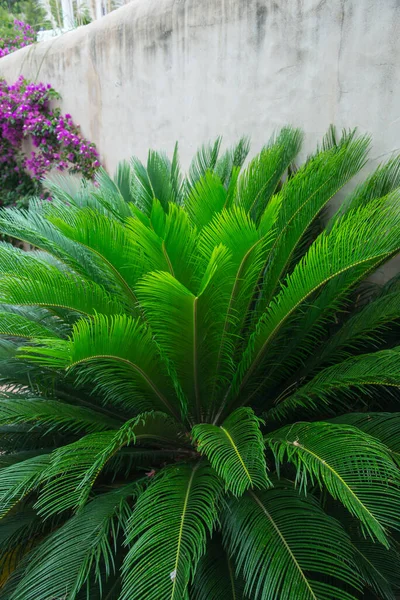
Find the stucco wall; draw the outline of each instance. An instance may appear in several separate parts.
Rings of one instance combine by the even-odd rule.
[[[400,148],[400,0],[134,0],[129,4],[98,21],[57,38],[21,50],[0,60],[0,75],[12,82],[21,73],[29,78],[52,83],[63,96],[62,106],[82,127],[83,133],[97,144],[106,167],[112,171],[119,160],[134,154],[144,158],[149,147],[171,151],[176,139],[179,143],[185,167],[194,149],[203,142],[222,134],[227,144],[244,134],[251,135],[254,151],[258,150],[275,128],[288,123],[303,127],[306,133],[305,154],[313,148],[331,122],[342,128],[357,126],[373,135],[374,144],[368,169]]]
[[[15,53],[0,60],[0,75],[11,81],[21,73],[30,78],[52,83],[63,95],[63,106],[82,126],[84,133],[98,145],[106,166],[112,170],[119,159],[135,154],[143,156],[149,146],[170,150],[175,140],[179,141],[185,162],[200,143],[221,134],[228,143],[243,134],[250,134],[256,151],[274,129],[285,122],[302,126],[307,134],[306,149],[311,149],[331,121],[339,126],[358,126],[374,135],[373,159],[381,158],[400,147],[400,1],[395,0],[135,0],[128,5],[95,23]]]

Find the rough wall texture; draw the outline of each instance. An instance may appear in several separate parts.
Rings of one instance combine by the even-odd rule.
[[[305,152],[310,151],[331,122],[340,127],[358,126],[374,135],[373,162],[380,161],[400,146],[400,0],[134,0],[129,5],[90,25],[22,50],[0,60],[0,75],[11,81],[21,73],[30,78],[52,83],[63,95],[63,108],[82,124],[84,134],[97,143],[106,167],[112,171],[118,161],[135,153],[142,158],[149,146],[170,151],[175,140],[179,141],[184,164],[200,143],[222,134],[227,144],[243,134],[251,135],[254,150],[258,149],[278,126],[289,123],[303,127],[306,133]]]

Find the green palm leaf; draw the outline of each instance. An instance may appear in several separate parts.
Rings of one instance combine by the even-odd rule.
[[[0,518],[9,512],[12,508],[32,491],[37,488],[43,480],[43,474],[47,469],[49,462],[49,456],[44,453],[39,456],[35,456],[0,469]]]
[[[207,172],[212,172],[216,167],[221,145],[222,138],[218,137],[214,143],[205,144],[198,149],[189,166],[189,172],[185,182],[185,188],[189,191],[195,186],[197,182],[205,176]]]
[[[9,398],[0,400],[0,425],[29,423],[33,424],[31,430],[37,426],[47,431],[55,429],[59,431],[83,432],[91,432],[102,431],[111,427],[117,428],[122,424],[116,418],[114,421],[109,417],[90,409],[62,403],[55,400],[47,400],[42,398],[18,397],[14,394],[10,394]]]
[[[95,391],[101,390],[107,402],[114,403],[139,412],[143,410],[156,408],[165,409],[171,414],[179,414],[171,402],[175,400],[173,389],[168,379],[157,349],[152,339],[152,334],[140,320],[123,315],[108,318],[102,315],[96,315],[91,321],[81,320],[74,326],[72,337],[69,341],[48,341],[46,346],[38,347],[24,347],[20,355],[53,368],[73,369],[78,375],[78,381],[95,385]]]
[[[220,213],[227,204],[227,192],[218,176],[211,171],[206,171],[204,175],[197,181],[191,190],[185,201],[185,208],[194,225],[199,229],[205,226],[210,222],[214,215]]]
[[[370,540],[360,538],[352,541],[354,552],[354,559],[355,565],[363,579],[366,581],[367,585],[374,593],[379,598],[383,600],[396,600],[396,593],[400,588],[400,556],[393,548],[387,549],[378,544],[374,543]]]
[[[236,195],[235,201],[258,222],[267,204],[286,170],[293,161],[300,150],[303,136],[301,130],[288,127],[284,127],[277,135],[272,137],[270,141],[263,149],[259,155],[254,158],[238,180]]]
[[[249,488],[266,488],[269,484],[266,471],[263,440],[260,428],[260,421],[249,408],[242,408],[233,412],[224,422],[221,426],[206,424],[200,424],[195,426],[192,431],[193,440],[197,443],[198,451],[207,456],[212,466],[225,483],[225,489],[232,492],[236,496],[240,496]]]
[[[333,402],[332,398],[334,394],[341,394],[335,396],[335,400],[339,406],[345,405],[349,398],[376,386],[400,386],[400,349],[397,347],[390,350],[383,350],[374,353],[353,357],[320,371],[316,376],[289,396],[278,403],[276,407],[269,411],[269,415],[279,418],[298,407],[314,410]]]
[[[313,221],[326,204],[348,180],[352,178],[365,164],[370,141],[368,137],[355,138],[351,136],[344,139],[338,148],[318,153],[297,172],[295,178],[289,179],[282,189],[281,209],[279,213],[279,234],[274,244],[273,253],[274,258],[265,281],[265,288],[267,292],[264,299],[264,305],[269,303],[278,285],[279,280],[285,275],[293,255],[301,241],[304,234]]]
[[[121,287],[129,302],[135,304],[136,300],[133,291],[134,284],[146,269],[134,240],[127,229],[123,224],[116,221],[91,209],[82,209],[75,211],[69,209],[62,217],[49,215],[48,219],[68,238],[75,241],[94,253],[103,264],[103,269],[109,269],[111,274],[115,279],[115,285]]]
[[[359,581],[350,564],[352,557],[352,548],[348,537],[337,521],[327,516],[314,501],[301,497],[292,489],[273,489],[262,492],[250,492],[239,499],[230,501],[223,515],[223,530],[224,542],[230,554],[235,554],[237,572],[243,575],[245,582],[245,596],[257,600],[293,600],[348,600],[355,597],[337,586],[339,582],[355,587],[359,587]]]
[[[181,600],[185,595],[185,591],[198,562],[205,550],[207,533],[211,532],[217,517],[216,505],[222,486],[210,467],[197,465],[182,465],[172,466],[160,473],[138,500],[128,526],[127,543],[132,544],[123,566],[123,588],[120,600]],[[154,519],[154,509],[157,509],[157,519]]]
[[[368,434],[376,438],[390,449],[392,457],[399,465],[400,461],[400,413],[396,412],[369,412],[367,413],[349,413],[335,418],[330,421],[334,423],[348,425],[356,427]]]
[[[347,354],[353,349],[369,343],[378,345],[382,337],[389,324],[400,318],[400,293],[395,291],[390,293],[384,294],[369,303],[361,310],[348,319],[335,335],[332,336],[320,353],[318,363],[320,364],[327,360],[331,361],[341,355],[347,350]]]
[[[28,211],[22,211],[18,209],[4,209],[0,211],[0,226],[2,233],[30,244],[43,251],[47,252],[64,265],[87,278],[91,278],[96,282],[102,284],[106,283],[107,277],[93,260],[93,254],[78,244],[64,236],[59,229],[49,222],[45,217],[46,210],[53,212],[55,207],[43,207],[43,202],[39,202],[39,207],[32,200]]]
[[[165,415],[161,413],[145,413],[127,421],[120,429],[98,432],[87,435],[73,443],[59,448],[51,454],[49,466],[43,476],[47,480],[35,506],[39,513],[47,517],[70,508],[77,509],[85,504],[96,480],[106,465],[124,446],[135,445],[138,441],[153,440],[157,445],[161,442],[175,448],[179,439],[180,428]],[[160,428],[164,429],[160,436]],[[182,446],[186,441],[182,440]]]
[[[233,388],[236,396],[241,392],[241,397],[249,400],[262,388],[264,377],[259,371],[268,367],[268,352],[272,343],[279,344],[278,334],[290,320],[298,308],[311,296],[331,280],[363,264],[368,264],[392,253],[400,244],[398,215],[389,209],[390,205],[383,210],[379,201],[376,205],[361,209],[346,217],[344,222],[339,221],[329,234],[322,233],[286,280],[281,292],[275,297],[258,323],[256,330],[250,339],[237,373]],[[379,214],[379,225],[373,216]]]
[[[79,591],[86,582],[89,586],[96,582],[101,582],[101,567],[105,564],[105,580],[114,573],[115,565],[116,542],[120,531],[119,520],[128,518],[130,512],[129,499],[137,497],[141,490],[139,484],[135,483],[98,497],[91,502],[78,514],[44,540],[29,556],[29,561],[25,563],[23,577],[9,598],[15,600],[45,598],[60,598],[66,595],[71,600],[75,599]],[[95,580],[90,582],[91,576]]]
[[[5,312],[0,312],[0,335],[5,335],[11,337],[34,338],[46,338],[57,337],[54,331],[42,325],[37,322],[33,322],[21,315],[3,311]]]
[[[389,450],[374,438],[354,427],[323,422],[314,423],[297,423],[268,434],[265,439],[275,455],[277,467],[286,461],[293,463],[297,470],[296,482],[302,488],[306,488],[308,481],[312,484],[317,483],[343,504],[362,523],[364,533],[388,547],[387,527],[398,529],[400,525],[400,474],[391,459]]]
[[[200,560],[195,575],[190,595],[191,600],[245,600],[244,591],[244,583],[241,577],[235,573],[235,566],[232,559],[224,549],[220,537],[214,534],[207,546],[206,553]]]
[[[197,295],[194,294],[168,273],[162,272],[149,274],[143,278],[137,288],[138,297],[148,322],[162,351],[175,371],[192,412],[201,420],[204,408],[202,400],[207,398],[207,391],[215,381],[217,360],[220,362],[220,371],[227,373],[232,372],[232,346],[227,342],[222,360],[218,345],[225,320],[225,316],[222,307],[226,309],[232,287],[232,272],[229,253],[223,245],[216,248],[210,260]]]
[[[225,187],[229,190],[232,185],[236,185],[236,180],[240,170],[248,155],[250,148],[250,139],[247,137],[242,137],[235,146],[226,150],[222,156],[217,161],[215,165],[215,171],[221,180]]]

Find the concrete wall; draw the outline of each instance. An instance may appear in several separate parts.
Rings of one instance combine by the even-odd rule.
[[[105,165],[112,170],[120,159],[136,154],[143,157],[149,146],[170,151],[175,140],[179,141],[185,164],[199,144],[222,133],[227,144],[243,134],[251,135],[255,152],[275,128],[287,123],[302,126],[306,132],[306,151],[311,149],[331,122],[341,126],[356,126],[372,133],[374,138],[373,158],[378,161],[400,147],[400,1],[395,0],[134,0],[129,4],[90,25],[22,50],[0,60],[0,75],[12,82],[20,73],[30,78],[52,83],[63,96],[62,106],[82,127],[84,134],[98,145]]]
[[[171,152],[175,140],[179,141],[184,167],[188,163],[193,152],[201,143],[222,134],[227,144],[244,134],[251,135],[254,152],[260,148],[274,130],[285,123],[300,126],[307,132],[303,155],[311,151],[331,122],[340,127],[358,127],[373,134],[374,143],[368,170],[395,151],[400,151],[400,0],[133,0],[130,4],[89,25],[0,59],[0,75],[13,82],[21,73],[29,78],[51,83],[63,96],[62,106],[82,127],[83,133],[98,145],[104,165],[112,172],[119,160],[135,154],[144,159],[149,146]],[[376,275],[375,279],[382,281],[400,269],[398,258]]]

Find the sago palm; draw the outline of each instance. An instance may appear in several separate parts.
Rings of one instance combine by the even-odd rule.
[[[29,253],[4,242],[0,244],[0,378],[0,515],[2,600],[120,599],[125,600],[345,600],[373,597],[393,599],[400,582],[398,530],[400,526],[400,347],[396,346],[396,326],[400,318],[400,286],[395,278],[381,289],[361,282],[400,250],[400,160],[392,159],[355,188],[335,215],[320,217],[328,202],[365,164],[370,140],[347,131],[338,139],[332,129],[300,169],[293,166],[303,138],[298,130],[284,127],[245,168],[248,140],[221,155],[219,141],[198,151],[186,177],[182,177],[176,149],[170,162],[163,153],[150,152],[146,166],[137,159],[121,164],[113,180],[102,171],[96,185],[75,189],[71,183],[52,187],[52,202],[32,201],[27,212],[7,208],[0,213],[0,232],[32,245]]]

